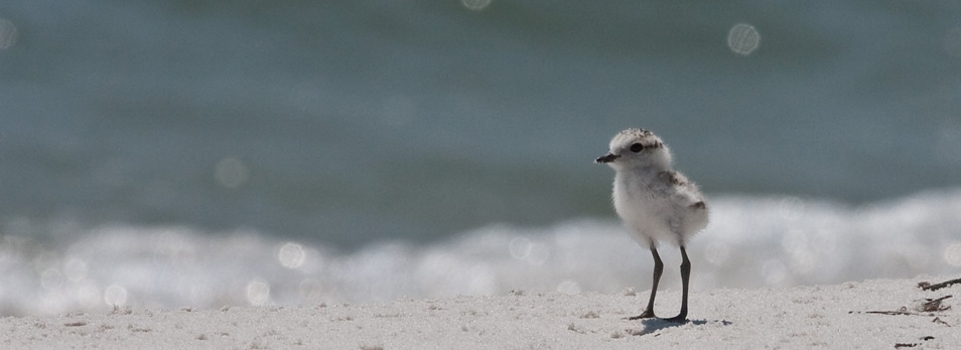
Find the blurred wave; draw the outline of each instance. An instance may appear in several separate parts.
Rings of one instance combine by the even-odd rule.
[[[652,264],[649,253],[633,242],[617,222],[584,218],[540,227],[489,225],[435,243],[419,244],[401,239],[370,244],[355,251],[339,251],[320,244],[279,239],[253,231],[213,233],[181,226],[157,227],[114,225],[76,231],[65,223],[50,224],[70,233],[70,241],[53,247],[26,234],[35,224],[24,222],[3,227],[8,233],[0,243],[0,315],[57,314],[79,310],[104,310],[114,305],[160,308],[218,308],[231,305],[313,305],[322,303],[387,301],[402,298],[436,298],[463,295],[501,295],[513,291],[578,293],[584,291],[617,292],[628,288],[649,289]],[[920,275],[954,275],[961,270],[961,189],[947,189],[853,207],[830,201],[786,196],[755,197],[720,196],[711,200],[713,221],[708,228],[693,240],[688,250],[693,262],[692,289],[703,290],[725,287],[752,287],[834,283],[872,278],[908,278]],[[659,248],[667,266],[661,287],[679,289],[679,255],[675,247],[663,246]]]

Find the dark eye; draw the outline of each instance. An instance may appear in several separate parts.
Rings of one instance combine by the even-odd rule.
[[[643,150],[644,148],[645,147],[641,144],[639,143],[635,143],[630,146],[630,150],[635,153],[637,153]]]

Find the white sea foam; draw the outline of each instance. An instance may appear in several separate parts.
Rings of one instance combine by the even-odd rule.
[[[65,313],[70,311],[106,309],[112,306],[217,308],[227,305],[280,305],[380,301],[402,298],[431,298],[464,295],[498,295],[520,290],[531,293],[554,291],[573,293],[585,291],[617,292],[632,287],[641,290],[649,289],[652,264],[649,253],[632,241],[613,217],[604,220],[582,219],[539,228],[492,225],[464,233],[445,241],[422,245],[399,242],[373,243],[353,253],[340,253],[315,243],[270,240],[255,232],[203,232],[181,227],[150,228],[116,225],[82,231],[68,244],[56,245],[6,233],[0,246],[0,313],[8,315]],[[886,202],[854,207],[826,201],[786,197],[715,196],[711,199],[712,224],[692,241],[688,250],[693,264],[692,289],[706,290],[718,287],[749,287],[833,283],[879,277],[908,278],[921,274],[958,275],[961,266],[961,189],[925,193]],[[677,289],[679,256],[672,246],[661,247],[666,266],[662,287]]]

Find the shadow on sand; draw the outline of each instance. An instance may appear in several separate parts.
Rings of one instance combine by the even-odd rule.
[[[661,330],[669,328],[682,326],[688,324],[699,326],[707,324],[712,324],[724,326],[728,326],[732,324],[732,322],[725,320],[716,320],[712,321],[702,320],[690,320],[685,323],[680,323],[669,321],[662,319],[646,319],[641,321],[643,328],[632,331],[631,334],[637,336],[647,335]]]

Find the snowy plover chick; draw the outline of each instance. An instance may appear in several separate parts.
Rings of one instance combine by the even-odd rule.
[[[674,171],[672,164],[672,157],[668,148],[654,133],[642,129],[632,128],[620,132],[610,141],[610,152],[598,158],[594,162],[607,164],[616,171],[613,187],[613,200],[616,211],[636,240],[650,249],[654,259],[653,283],[646,311],[630,320],[656,317],[653,310],[658,284],[664,267],[656,248],[658,241],[666,241],[679,247],[683,261],[680,268],[682,279],[682,303],[679,315],[666,320],[674,322],[686,322],[689,280],[691,264],[686,253],[685,246],[688,240],[708,224],[708,213],[705,201],[695,184],[691,182],[681,173]]]

